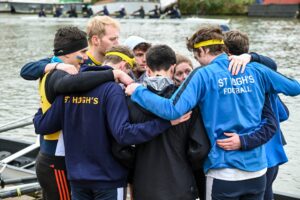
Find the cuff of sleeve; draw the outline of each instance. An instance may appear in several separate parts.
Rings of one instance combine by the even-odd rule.
[[[171,121],[168,121],[163,119],[159,119],[160,123],[161,123],[161,127],[165,130],[171,127],[172,126]]]
[[[247,145],[246,138],[244,138],[248,135],[241,135],[239,136],[241,144],[241,149],[243,150],[247,150]]]
[[[250,52],[250,56],[251,56],[250,62],[257,62],[258,61],[257,54],[254,52]]]
[[[109,71],[107,72],[108,74],[108,78],[112,81],[114,81],[115,80],[114,75],[112,69],[106,71]]]
[[[131,100],[134,100],[132,101],[137,102],[138,97],[138,93],[144,89],[146,88],[141,85],[139,86],[138,86],[134,92],[133,92],[131,96]]]

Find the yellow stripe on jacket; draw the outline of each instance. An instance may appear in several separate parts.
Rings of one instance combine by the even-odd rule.
[[[51,103],[49,102],[47,98],[45,89],[45,85],[49,72],[45,74],[41,80],[39,85],[40,103],[40,107],[42,108],[42,112],[44,113],[51,107]],[[60,131],[53,133],[45,135],[44,134],[44,139],[47,140],[58,140],[60,135],[61,131]]]

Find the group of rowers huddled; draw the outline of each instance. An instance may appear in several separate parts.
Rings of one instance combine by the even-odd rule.
[[[294,96],[300,94],[300,85],[298,81],[286,77],[276,72],[277,68],[276,63],[270,58],[249,51],[249,40],[246,34],[235,30],[224,32],[218,27],[200,27],[186,42],[187,46],[200,66],[195,68],[189,58],[174,51],[171,47],[165,44],[153,44],[140,36],[129,36],[121,46],[119,42],[120,24],[109,16],[96,16],[89,20],[85,32],[73,26],[61,27],[55,34],[53,56],[34,62],[27,63],[21,70],[21,76],[28,80],[39,80],[39,87],[41,106],[33,119],[36,133],[40,135],[40,151],[36,163],[36,175],[43,191],[43,199],[102,200],[125,200],[127,191],[131,199],[138,200],[221,200],[273,200],[272,184],[277,175],[279,165],[288,161],[283,148],[284,140],[279,123],[288,119],[289,112],[277,93]]]

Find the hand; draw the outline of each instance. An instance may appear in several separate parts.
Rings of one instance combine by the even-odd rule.
[[[251,59],[251,55],[249,54],[243,54],[239,56],[231,55],[233,56],[229,56],[230,63],[228,68],[229,72],[230,70],[232,75],[237,75],[239,72],[244,73],[246,66],[250,61]]]
[[[175,120],[172,120],[170,121],[172,125],[173,126],[177,125],[186,121],[190,119],[192,112],[193,111],[189,111],[189,112],[185,114],[179,118]]]
[[[134,82],[132,78],[127,74],[124,72],[120,70],[113,70],[114,77],[116,81],[122,83],[127,86],[128,85]]]
[[[217,145],[221,148],[225,150],[239,150],[241,148],[241,144],[239,136],[237,133],[226,133],[226,132],[223,134],[229,137],[225,139],[221,139],[217,140]]]
[[[69,74],[74,75],[78,73],[79,72],[78,70],[74,65],[62,63],[59,63],[56,68],[60,70],[62,70],[68,73]]]
[[[133,84],[128,85],[125,90],[125,94],[129,96],[132,95],[133,92],[135,91],[137,87],[141,85],[142,84],[136,83],[131,83]]]

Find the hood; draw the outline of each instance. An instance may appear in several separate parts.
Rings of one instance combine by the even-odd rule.
[[[157,94],[161,96],[165,96],[165,93],[169,93],[170,90],[174,91],[175,86],[172,80],[169,78],[161,76],[158,76],[154,77],[145,77],[143,84],[145,86],[150,90]]]

